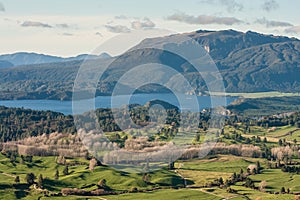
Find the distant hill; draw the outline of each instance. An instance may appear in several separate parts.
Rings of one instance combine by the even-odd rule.
[[[108,58],[111,56],[106,53],[102,53],[101,55],[94,55],[82,54],[75,57],[70,57],[66,58],[55,56],[46,55],[42,54],[32,53],[23,52],[19,52],[19,53],[10,54],[0,55],[0,61],[4,62],[4,61],[12,63],[15,66],[24,65],[39,64],[50,63],[59,62],[63,62],[79,60],[83,60],[87,58],[89,59],[104,58]]]
[[[295,38],[262,34],[249,31],[245,33],[232,30],[216,31],[206,31],[200,30],[195,32],[183,34],[193,38],[207,49],[210,55],[215,62],[224,79],[224,85],[227,92],[264,92],[269,91],[292,92],[300,92],[300,41]],[[0,99],[27,98],[46,98],[48,93],[50,99],[71,99],[73,84],[84,55],[73,58],[50,58],[53,59],[63,59],[62,62],[47,63],[41,64],[39,59],[30,62],[35,62],[40,64],[15,67],[10,69],[0,69],[0,86],[1,90],[6,92],[0,92]],[[142,49],[147,44],[168,44],[171,38],[181,37],[182,34],[169,36],[156,38],[146,39],[132,49],[132,51],[116,58],[99,82],[97,94],[111,94],[115,85],[123,74],[131,69],[133,64],[160,63],[171,67],[179,72],[189,79],[193,88],[200,93],[207,91],[207,87],[204,81],[185,60],[168,52],[151,49]],[[155,74],[149,72],[153,69],[149,68],[144,73],[149,73],[149,80],[161,81],[165,82],[177,88],[183,85],[176,80],[166,80],[169,71],[161,71]],[[138,92],[168,92],[168,90],[157,85],[150,85],[140,88]],[[11,55],[8,61],[15,65],[22,62],[17,59],[18,55]],[[98,58],[90,60],[100,66],[102,66],[103,59]],[[133,83],[143,80],[137,75],[134,79],[127,81]],[[125,88],[130,88],[129,84],[121,86]],[[34,54],[37,58],[44,57],[38,54]],[[102,56],[106,58],[110,57],[106,55]]]
[[[160,106],[167,110],[174,109],[174,110],[178,110],[180,109],[176,106],[167,102],[160,100],[155,99],[157,100],[152,100],[148,102],[144,105],[147,108],[151,108],[153,106]]]
[[[300,97],[296,96],[292,97],[270,97],[266,98],[248,99],[240,99],[234,102],[227,107],[232,113],[239,115],[255,117],[260,116],[274,115],[278,114],[294,112],[299,112],[300,110]]]

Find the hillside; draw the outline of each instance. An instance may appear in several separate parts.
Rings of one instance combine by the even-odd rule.
[[[193,38],[208,49],[211,56],[223,76],[226,92],[262,92],[269,91],[292,92],[299,92],[300,88],[300,82],[298,78],[300,74],[300,42],[298,39],[279,36],[265,35],[249,31],[245,33],[239,32],[232,30],[226,30],[222,31],[199,31],[183,34]],[[40,64],[29,65],[3,69],[0,68],[0,99],[71,99],[73,84],[82,61],[78,60],[74,58],[52,63],[41,64],[38,56],[36,60],[31,62]],[[168,52],[149,49],[133,50],[133,51],[124,55],[117,57],[117,60],[113,63],[99,82],[98,87],[97,95],[107,95],[111,93],[115,85],[123,74],[132,68],[133,64],[159,63],[170,66],[182,74],[190,81],[192,86],[200,94],[207,91],[206,83],[202,79],[185,60]],[[142,48],[147,44],[167,44],[170,38],[179,37],[182,35],[174,35],[165,37],[148,39],[141,42],[137,47]],[[143,88],[139,88],[139,92],[167,92],[165,88],[158,87],[157,85],[149,85]],[[167,71],[161,71],[148,79],[157,81],[166,82],[167,76],[169,75]],[[6,59],[13,64],[28,64],[25,58],[17,59],[18,55],[12,55]],[[103,59],[100,58],[91,60],[91,66],[95,64],[102,66]],[[172,80],[168,83],[178,88],[182,83]],[[122,85],[126,88],[130,88],[129,80],[128,85]],[[139,81],[138,75],[134,81]],[[149,74],[153,70],[149,68]],[[138,59],[142,56],[143,60]]]
[[[255,117],[259,116],[274,115],[280,113],[286,113],[299,112],[300,110],[300,97],[271,97],[267,98],[263,98],[241,99],[234,102],[230,105],[227,108],[232,112],[239,115],[248,116],[255,116]]]

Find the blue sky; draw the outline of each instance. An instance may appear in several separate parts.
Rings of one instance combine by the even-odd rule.
[[[134,30],[160,28],[169,29],[175,32],[188,32],[200,29],[218,30],[225,29],[235,29],[241,31],[245,31],[250,30],[268,34],[292,36],[300,38],[300,1],[296,0],[253,0],[249,1],[243,0],[189,0],[185,1],[173,0],[154,0],[150,1],[138,0],[61,0],[0,0],[0,25],[1,29],[0,36],[0,54],[22,51],[34,52],[64,56],[71,56],[83,53],[90,53],[102,43],[114,36],[121,33],[128,33]]]

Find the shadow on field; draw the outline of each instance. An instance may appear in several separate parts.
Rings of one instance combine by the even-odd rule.
[[[73,185],[62,182],[63,181],[49,179],[45,179],[44,178],[43,183],[44,188],[48,189],[50,191],[57,191],[59,187],[60,188],[65,188],[72,187]]]
[[[11,189],[11,185],[9,184],[0,184],[0,190]]]
[[[14,192],[17,199],[21,199],[27,196],[28,194],[28,192],[22,190],[18,190]]]

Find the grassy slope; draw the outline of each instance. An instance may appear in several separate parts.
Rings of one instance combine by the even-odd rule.
[[[4,199],[16,199],[22,197],[25,199],[35,199],[42,195],[32,191],[28,194],[19,190],[13,189],[14,175],[20,175],[21,179],[21,183],[25,183],[24,178],[26,173],[32,172],[38,175],[42,173],[44,177],[48,177],[45,182],[44,187],[51,191],[59,191],[64,187],[71,187],[84,188],[88,190],[96,188],[95,184],[100,179],[105,178],[109,186],[117,190],[124,190],[132,187],[136,187],[141,189],[149,187],[141,179],[141,175],[135,174],[124,174],[107,167],[98,167],[91,173],[87,168],[87,161],[85,166],[75,166],[69,168],[70,175],[65,176],[61,175],[57,182],[53,178],[56,167],[61,174],[64,166],[60,166],[55,163],[55,157],[34,158],[34,163],[31,167],[17,163],[16,166],[12,165],[7,158],[0,154],[0,171],[6,174],[0,173],[0,196]],[[198,160],[180,161],[176,163],[176,167],[181,163],[185,164],[177,171],[187,179],[189,184],[202,185],[204,180],[218,178],[221,176],[225,179],[230,176],[233,172],[239,172],[241,168],[245,170],[249,164],[254,163],[259,160],[264,167],[264,161],[260,159],[221,155],[215,158]],[[148,193],[133,193],[116,196],[107,196],[101,197],[109,200],[120,199],[120,200],[133,199],[220,199],[229,197],[236,200],[241,199],[245,199],[244,194],[251,199],[255,199],[258,197],[263,197],[263,199],[292,199],[293,195],[272,195],[249,189],[240,185],[232,186],[233,189],[239,189],[238,194],[228,194],[225,189],[214,188],[213,190],[203,189],[162,190]],[[266,180],[268,185],[267,190],[279,192],[282,186],[289,188],[293,191],[300,191],[300,175],[284,173],[279,170],[267,170],[262,170],[262,174],[251,176],[252,179],[256,181],[257,186],[261,180]],[[166,185],[181,185],[182,179],[172,171],[162,170],[153,173],[151,181],[153,184]],[[82,197],[68,196],[70,197],[61,197],[41,198],[44,199],[86,199]],[[101,199],[98,197],[88,198],[91,199]]]
[[[88,168],[88,162],[86,161],[86,165],[73,166],[69,167],[69,175],[64,176],[63,173],[64,166],[56,164],[55,157],[35,157],[32,164],[27,163],[23,164],[17,163],[21,160],[17,157],[17,161],[13,165],[9,160],[9,159],[0,154],[0,194],[5,192],[12,197],[8,199],[12,199],[16,198],[15,189],[10,189],[8,193],[6,189],[13,188],[14,180],[16,175],[20,175],[21,184],[25,184],[25,178],[26,174],[31,172],[38,176],[42,174],[44,178],[44,187],[50,191],[57,192],[66,187],[79,188],[84,188],[88,190],[96,189],[97,182],[101,179],[106,179],[108,186],[115,190],[127,190],[133,187],[136,187],[140,189],[152,187],[157,184],[164,186],[179,186],[183,184],[182,178],[177,175],[173,172],[162,169],[162,170],[151,173],[151,177],[152,186],[145,184],[142,180],[142,174],[125,174],[108,167],[98,166],[92,173]],[[59,180],[54,180],[55,169],[58,169],[60,174]],[[84,162],[83,158],[79,160]]]
[[[264,180],[267,182],[267,186],[266,190],[269,191],[280,191],[281,187],[285,187],[285,189],[289,188],[293,192],[300,192],[300,175],[298,174],[293,174],[282,172],[281,169],[266,169],[262,171],[262,174],[259,174],[250,176],[251,180],[252,179],[256,182],[256,186],[258,186],[260,182]]]
[[[108,200],[130,200],[134,199],[149,200],[159,200],[163,199],[182,200],[217,200],[222,198],[216,197],[216,196],[204,193],[198,190],[180,189],[182,190],[166,190],[158,191],[147,193],[127,194],[116,196],[106,196],[105,198]]]

